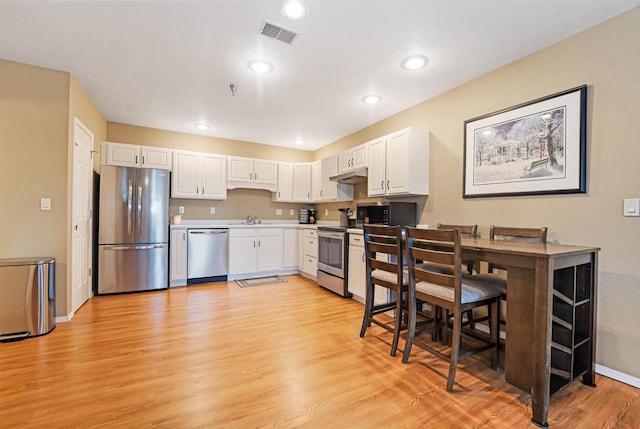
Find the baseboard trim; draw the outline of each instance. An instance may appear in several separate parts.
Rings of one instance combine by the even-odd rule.
[[[632,386],[640,389],[640,378],[635,377],[607,367],[597,364],[595,366],[596,373]]]
[[[65,323],[70,321],[73,317],[75,313],[73,312],[71,312],[71,313],[65,316],[61,316],[55,317],[55,322],[58,323]]]

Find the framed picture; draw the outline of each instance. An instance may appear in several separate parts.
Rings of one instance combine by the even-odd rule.
[[[465,132],[463,192],[463,198],[547,194],[586,193],[586,97],[587,89],[585,85],[465,121],[464,126]]]

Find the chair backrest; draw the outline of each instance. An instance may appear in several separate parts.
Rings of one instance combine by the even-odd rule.
[[[374,225],[364,224],[364,231],[365,253],[367,272],[367,281],[389,288],[395,289],[397,285],[402,285],[403,275],[403,255],[402,230],[400,226],[390,226]],[[378,276],[372,277],[371,274],[375,270],[380,270],[395,275],[395,281],[387,281],[388,276]]]
[[[477,238],[478,234],[477,235],[478,225],[459,225],[447,224],[437,223],[437,229],[459,229],[460,231],[461,237],[470,238]]]
[[[442,293],[434,293],[435,300],[432,299],[428,301],[438,305],[438,295],[443,296],[449,295],[452,288],[454,292],[454,302],[443,299],[443,306],[447,307],[451,304],[458,305],[461,301],[461,237],[459,229],[436,229],[406,228],[406,252],[409,269],[409,278],[410,288],[414,288],[417,283],[424,281],[442,288]],[[439,264],[452,268],[447,272],[433,271],[423,268],[422,263],[429,264]]]
[[[546,243],[547,227],[535,228],[504,227],[492,225],[491,224],[489,236],[490,240],[509,241],[518,241],[536,243]],[[501,269],[500,265],[490,264],[488,266],[488,271],[492,272],[494,268]]]

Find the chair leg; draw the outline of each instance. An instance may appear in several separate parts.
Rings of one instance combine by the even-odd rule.
[[[416,321],[416,304],[415,297],[410,291],[406,293],[409,305],[409,309],[408,311],[409,315],[408,320],[408,329],[406,342],[402,360],[403,363],[407,363],[411,352],[412,344],[413,339],[415,335]]]
[[[374,287],[368,283],[367,283],[366,287],[365,306],[364,316],[360,333],[360,337],[364,337],[367,329],[371,324],[371,320],[373,308],[374,298]]]
[[[395,356],[397,351],[401,328],[403,316],[403,295],[401,287],[396,293],[396,310],[395,327],[392,345],[391,352],[391,356]]]
[[[500,298],[498,298],[490,305],[490,311],[492,315],[490,321],[491,341],[494,342],[495,346],[491,354],[491,360],[492,368],[496,371],[500,369],[500,330],[499,326],[500,316]]]
[[[447,392],[452,392],[454,383],[458,360],[460,348],[461,338],[461,314],[456,315],[458,316],[454,316],[453,325],[452,339],[452,343],[449,372],[447,384],[446,388]]]

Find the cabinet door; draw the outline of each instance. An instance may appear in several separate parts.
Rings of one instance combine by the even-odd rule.
[[[351,154],[351,168],[356,169],[368,166],[367,159],[368,146],[366,143],[352,149]]]
[[[346,151],[338,154],[337,159],[337,169],[338,173],[342,173],[347,172],[353,169],[352,162],[352,151]]]
[[[176,284],[177,285],[186,284],[187,278],[187,229],[172,229],[170,237],[170,281],[172,285]]]
[[[312,191],[311,193],[312,201],[318,201],[322,200],[322,161],[317,161],[312,164],[312,178],[311,182],[312,186]]]
[[[276,185],[277,181],[277,171],[278,163],[274,161],[259,160],[257,158],[254,162],[253,181],[256,183],[271,185]]]
[[[410,177],[409,159],[410,153],[410,135],[408,130],[403,131],[389,135],[387,139],[386,156],[386,195],[401,194],[407,194],[410,190],[410,185],[409,181]]]
[[[228,157],[228,181],[253,182],[253,177],[254,161],[248,158]]]
[[[164,169],[171,170],[171,150],[151,147],[146,147],[142,146],[141,149],[141,157],[142,157],[140,166],[144,168]]]
[[[301,228],[297,232],[297,241],[298,245],[297,250],[297,266],[298,270],[302,271],[304,266],[304,232]]]
[[[297,228],[291,228],[283,230],[283,269],[293,269],[297,268],[298,264],[298,232]]]
[[[349,246],[348,280],[348,289],[350,293],[361,298],[365,298],[366,266],[364,248],[359,246]]]
[[[288,163],[278,163],[278,172],[277,191],[275,200],[288,202],[289,201],[293,201],[293,165]]]
[[[139,157],[140,147],[136,145],[122,144],[120,143],[108,142],[106,143],[107,149],[107,154],[106,165],[122,166],[135,167],[139,166]]]
[[[229,274],[233,275],[238,274],[253,273],[257,272],[257,237],[231,237],[229,240]]]
[[[173,158],[173,166],[171,180],[171,196],[175,198],[199,198],[200,186],[200,162],[199,157],[196,153],[175,152]]]
[[[226,178],[226,157],[221,155],[202,155],[201,162],[201,184],[202,188],[201,192],[202,198],[211,199],[226,199],[227,195]]]
[[[293,164],[293,186],[292,197],[294,202],[307,202],[311,201],[312,167],[310,163],[306,163],[302,164]]]
[[[322,200],[334,200],[338,199],[338,183],[330,180],[329,177],[337,174],[337,158],[334,156],[330,157],[322,159],[322,185],[321,194]]]
[[[369,143],[369,158],[368,181],[368,196],[378,196],[385,195],[386,183],[386,139],[379,139]]]
[[[258,271],[267,271],[282,270],[283,266],[283,245],[282,230],[280,230],[280,236],[274,236],[258,237]]]

